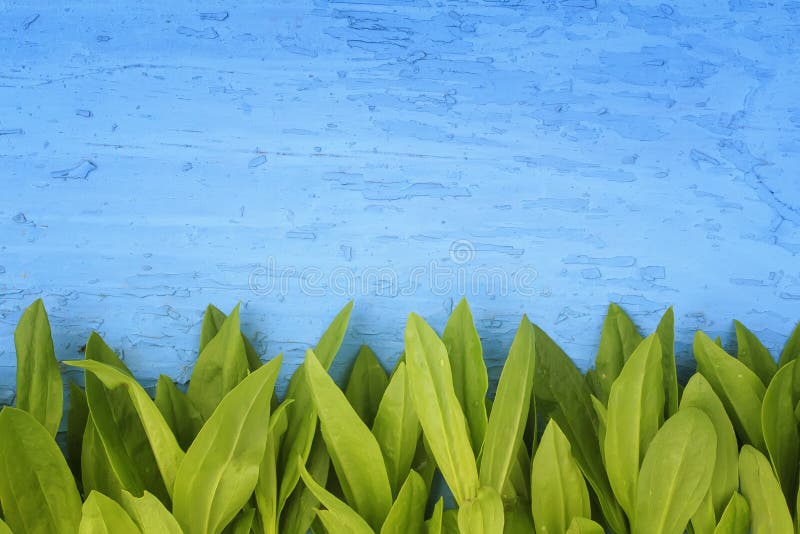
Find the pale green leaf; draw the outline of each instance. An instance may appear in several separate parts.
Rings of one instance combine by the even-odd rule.
[[[630,519],[634,516],[639,470],[650,442],[656,433],[663,418],[664,408],[664,393],[660,342],[654,333],[643,340],[630,356],[619,375],[612,385],[608,402],[604,456],[609,479],[620,504]]]
[[[591,517],[591,509],[588,488],[581,472],[572,454],[570,444],[556,422],[551,420],[547,425],[532,462],[531,481],[532,513],[536,531],[543,534],[565,532],[575,517]]]
[[[264,455],[269,427],[270,401],[282,359],[277,357],[248,376],[230,391],[218,405],[188,450],[178,469],[173,492],[173,513],[187,534],[217,534],[230,522],[249,499],[255,489],[260,465]]]
[[[0,411],[0,504],[9,527],[18,534],[32,533],[77,532],[81,514],[81,500],[74,480],[63,455],[47,429],[27,411],[4,406]]]
[[[791,516],[779,483],[766,457],[755,448],[749,445],[744,445],[741,450],[739,458],[739,471],[741,491],[749,506],[751,518],[751,534],[768,534],[789,533],[793,532],[793,524]]]
[[[643,461],[639,478],[632,530],[633,534],[682,534],[709,490],[713,473],[716,451],[716,437],[713,424],[703,411],[695,408],[685,408],[680,410],[663,425],[653,439]]]
[[[453,379],[453,387],[466,418],[471,442],[475,456],[477,456],[483,443],[488,422],[485,401],[488,388],[488,374],[483,358],[481,341],[474,324],[473,316],[465,298],[460,301],[451,314],[443,332],[442,340],[447,350]]]
[[[460,506],[477,496],[479,483],[477,468],[470,442],[466,420],[454,390],[452,374],[445,345],[421,317],[413,313],[409,316],[405,333],[406,362],[412,399],[422,428],[437,464]]]
[[[47,429],[51,436],[56,435],[62,417],[63,403],[63,386],[58,362],[55,356],[49,320],[42,300],[38,298],[25,310],[20,318],[14,333],[17,366],[16,373],[16,407],[28,412]]]

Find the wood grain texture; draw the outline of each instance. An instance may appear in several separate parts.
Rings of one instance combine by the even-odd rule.
[[[188,3],[121,0],[109,3],[0,1],[0,403],[13,399],[13,328],[25,305],[42,296],[51,317],[58,358],[75,358],[92,328],[102,334],[139,376],[152,383],[161,372],[185,382],[196,356],[202,311],[209,301],[228,311],[241,300],[243,326],[263,356],[286,352],[283,382],[348,298],[357,302],[336,375],[340,376],[361,343],[369,343],[386,364],[398,356],[407,312],[418,311],[439,329],[462,292],[468,294],[495,378],[522,312],[541,324],[584,368],[593,357],[606,304],[618,301],[648,333],[667,305],[675,304],[678,350],[685,359],[693,330],[699,328],[732,342],[732,318],[739,318],[775,350],[800,316],[800,108],[797,103],[800,6],[797,2],[625,2],[586,0],[443,2],[382,0]],[[477,272],[510,280],[515,273],[535,273],[522,290],[457,285]],[[432,288],[426,280],[432,269],[450,269],[451,287]]]

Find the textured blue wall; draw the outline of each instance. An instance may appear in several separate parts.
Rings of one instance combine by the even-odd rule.
[[[541,324],[583,367],[593,357],[606,304],[619,301],[645,331],[652,329],[667,305],[675,304],[679,349],[686,353],[695,328],[731,339],[733,317],[744,321],[772,348],[779,347],[800,315],[800,103],[800,2],[618,2],[586,0],[451,2],[371,0],[263,3],[259,2],[17,2],[0,0],[0,402],[13,396],[14,356],[12,332],[23,307],[42,296],[50,313],[59,358],[75,358],[91,329],[99,331],[141,378],[154,379],[161,372],[185,382],[196,354],[202,310],[210,301],[227,310],[242,300],[244,328],[264,355],[288,354],[287,374],[346,300],[357,303],[339,369],[364,341],[388,363],[398,356],[406,314],[415,309],[439,329],[460,293],[467,293],[493,366],[504,355],[522,312]]]

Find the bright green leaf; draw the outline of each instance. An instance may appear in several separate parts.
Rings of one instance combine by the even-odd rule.
[[[499,380],[497,391],[487,428],[480,467],[480,485],[492,486],[499,493],[503,491],[514,463],[516,462],[530,408],[535,364],[535,349],[533,328],[527,317],[523,317],[512,344]],[[507,495],[500,495],[506,500]]]
[[[717,439],[716,458],[710,491],[712,508],[715,519],[721,516],[723,509],[727,506],[731,496],[738,486],[738,444],[733,427],[722,403],[707,380],[701,374],[697,373],[691,377],[684,390],[680,405],[680,409],[695,408],[702,410],[711,421],[714,426]]]
[[[74,480],[63,455],[47,429],[27,411],[4,406],[0,412],[0,504],[9,527],[18,534],[33,533],[77,532],[81,514],[81,500]]]
[[[230,522],[251,496],[256,485],[259,469],[265,450],[269,426],[270,400],[282,360],[279,356],[249,375],[229,392],[218,405],[188,450],[178,469],[173,492],[173,513],[187,534],[217,534]],[[211,340],[209,348],[215,343]]]
[[[202,324],[200,342],[200,353],[205,347],[219,331],[227,316],[220,310],[213,305],[209,304],[204,315]],[[257,352],[247,337],[242,334],[246,357],[248,362],[249,370],[254,371],[259,368],[262,364]]]
[[[16,375],[16,407],[28,412],[47,429],[51,436],[56,435],[62,417],[63,403],[63,386],[58,362],[55,356],[48,317],[42,300],[38,299],[23,312],[14,333],[17,366]]]
[[[484,486],[479,488],[477,496],[463,503],[458,510],[458,526],[461,534],[491,534],[504,532],[504,510],[502,500],[499,493],[491,487]]]
[[[793,371],[797,363],[793,360],[780,369],[774,376],[767,389],[763,399],[761,417],[764,439],[771,463],[776,473],[788,503],[794,503],[797,489],[798,462],[800,461],[800,434],[798,430],[798,423],[794,414],[795,405],[793,401]]]
[[[733,494],[712,534],[748,534],[750,527],[750,511],[746,500],[740,493],[736,492]]]
[[[423,480],[413,469],[409,474],[387,516],[380,530],[380,534],[403,534],[418,533],[422,531],[424,523],[424,515],[428,497],[427,489]]]
[[[591,517],[591,509],[588,488],[581,472],[572,454],[570,444],[556,422],[551,420],[547,425],[532,462],[531,483],[532,513],[537,533],[558,533],[566,531],[575,517]]]
[[[588,518],[576,517],[572,521],[565,534],[605,534],[605,530],[602,526]]]
[[[724,405],[739,438],[761,450],[765,450],[761,421],[761,405],[765,392],[765,388],[759,377],[740,361],[732,357],[711,341],[707,335],[698,330],[694,338],[694,353],[698,366],[698,370],[707,380]]]
[[[477,468],[470,443],[466,419],[454,391],[452,374],[445,345],[421,317],[413,313],[409,316],[405,333],[406,362],[412,399],[423,430],[437,464],[460,506],[477,497],[479,484]]]
[[[443,510],[443,498],[440,497],[435,504],[431,518],[426,520],[424,534],[442,534]]]
[[[396,495],[409,471],[415,454],[420,433],[420,428],[408,387],[406,364],[400,363],[393,374],[380,402],[373,426],[372,432],[380,446],[392,490],[392,495]]]
[[[471,442],[475,456],[477,456],[483,443],[488,421],[485,400],[488,389],[488,373],[484,362],[480,337],[475,329],[473,317],[466,299],[462,299],[452,312],[443,332],[442,341],[446,347],[453,379],[454,390],[466,418]]]
[[[751,518],[751,534],[768,534],[789,533],[793,532],[793,525],[792,518],[779,484],[766,457],[755,448],[749,445],[744,445],[740,453],[739,460],[740,489],[749,506]]]
[[[663,425],[653,439],[643,461],[639,477],[635,511],[633,515],[633,534],[682,534],[709,490],[713,473],[716,451],[716,437],[713,424],[703,411],[695,408],[685,408],[680,410]]]
[[[604,456],[609,479],[620,504],[627,513],[629,518],[633,518],[636,499],[639,470],[650,442],[658,430],[664,411],[664,393],[660,342],[654,333],[639,344],[628,359],[619,375],[612,385],[608,402]]]
[[[141,497],[135,497],[126,491],[122,491],[121,498],[121,505],[134,521],[142,532],[144,534],[181,534],[183,532],[174,516],[166,509],[159,499],[149,492],[145,492]]]
[[[93,490],[83,504],[78,534],[137,534],[141,532],[132,519],[120,505],[110,498]]]
[[[330,513],[319,515],[323,522],[330,532],[346,532],[350,534],[374,534],[374,532],[363,518],[356,512],[317,483],[305,469],[303,465],[299,463],[299,469],[303,482],[319,501]]]
[[[156,385],[155,403],[167,423],[172,430],[182,449],[186,451],[199,432],[204,422],[203,418],[188,396],[181,391],[168,376],[161,375]]]
[[[756,336],[739,321],[734,320],[736,334],[738,347],[738,359],[754,372],[761,380],[765,386],[769,384],[777,369],[777,365],[773,357]]]

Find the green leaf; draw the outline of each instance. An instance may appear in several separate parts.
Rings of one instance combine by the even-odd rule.
[[[431,518],[426,520],[424,534],[442,534],[443,510],[443,499],[441,496],[435,503]]]
[[[260,465],[264,455],[269,427],[270,400],[280,367],[283,358],[277,357],[248,376],[230,391],[220,402],[188,450],[177,472],[173,495],[173,513],[187,534],[218,533],[229,523],[248,500],[255,489]],[[212,339],[209,348],[215,343]]]
[[[607,404],[612,384],[620,373],[625,363],[642,340],[642,336],[628,316],[617,304],[611,303],[609,307],[603,326],[595,362],[596,373],[592,373],[592,385],[594,394],[605,404]]]
[[[678,409],[679,399],[679,395],[675,354],[674,349],[674,315],[673,308],[669,307],[662,317],[657,327],[656,331],[661,345],[662,361],[662,371],[664,384],[665,400],[665,418],[667,418],[675,413]]]
[[[103,494],[92,491],[83,505],[78,534],[137,534],[141,532],[132,519],[118,503]]]
[[[697,373],[691,377],[684,390],[680,405],[680,409],[695,408],[702,410],[711,421],[714,427],[717,438],[716,458],[710,491],[712,508],[715,519],[720,517],[731,496],[738,486],[738,445],[733,427],[722,403],[707,380],[701,374]]]
[[[119,387],[127,393],[137,413],[148,439],[150,447],[153,452],[162,478],[168,492],[172,490],[179,464],[182,462],[184,455],[174,435],[156,406],[145,390],[138,384],[134,378],[114,366],[92,360],[63,362],[68,365],[85,369],[98,378],[106,388],[113,389]],[[87,384],[91,381],[91,376],[87,375]],[[81,461],[86,461],[83,455]],[[90,400],[90,414],[92,408]]]
[[[253,524],[256,510],[252,507],[247,507],[242,510],[228,526],[224,529],[223,534],[250,534]]]
[[[459,530],[458,523],[458,509],[448,509],[443,512],[442,525],[442,530],[441,528],[443,534],[461,534]]]
[[[765,386],[769,384],[777,370],[777,364],[769,352],[755,335],[742,324],[738,321],[734,320],[736,334],[738,347],[738,359],[754,372],[761,380]]]
[[[409,474],[387,516],[380,530],[380,534],[400,534],[419,533],[423,530],[425,510],[428,498],[428,492],[424,481],[413,469]]]
[[[55,356],[48,317],[42,300],[38,299],[23,312],[14,333],[17,366],[16,375],[16,407],[28,412],[47,429],[51,436],[56,435],[62,417],[63,405],[63,386],[58,362]]]
[[[288,419],[286,415],[286,409],[293,400],[289,399],[279,405],[270,418],[269,431],[264,455],[260,466],[258,479],[255,490],[256,502],[264,534],[278,534],[279,519],[277,507],[278,490],[277,453],[280,446],[282,436],[287,431]]]
[[[611,529],[619,534],[627,532],[626,520],[611,488],[600,451],[598,433],[598,421],[592,404],[591,395],[582,375],[573,362],[543,330],[534,325],[537,362],[536,363],[533,391],[535,395],[537,408],[543,417],[548,417],[555,420],[572,445],[572,453],[597,496],[601,509]]]
[[[765,392],[765,388],[759,377],[740,361],[729,355],[722,349],[712,342],[708,336],[699,330],[694,336],[694,353],[698,366],[698,371],[706,378],[725,407],[739,438],[761,450],[766,450],[761,425],[761,405]]]
[[[534,523],[532,517],[528,498],[528,500],[522,501],[518,501],[506,510],[503,534],[530,534],[534,532]]]
[[[499,493],[503,491],[518,454],[528,417],[531,401],[535,362],[535,351],[533,327],[527,317],[523,317],[512,344],[499,380],[497,391],[487,428],[480,467],[480,485],[491,486]],[[501,494],[504,500],[508,500],[506,495]]]
[[[243,380],[248,374],[248,364],[243,340],[241,334],[239,316],[239,305],[237,305],[228,317],[224,320],[217,334],[208,342],[200,353],[193,369],[187,391],[187,395],[204,419],[208,419],[211,414],[224,396]]]
[[[748,534],[750,527],[750,511],[746,499],[736,491],[732,495],[716,527],[712,534]]]
[[[189,399],[173,382],[168,376],[161,374],[156,385],[155,403],[165,420],[176,437],[181,448],[187,450],[203,425],[204,420],[200,413]]]
[[[378,529],[386,517],[392,503],[392,495],[388,477],[379,445],[370,431],[350,405],[344,395],[324,369],[312,351],[308,349],[305,360],[305,370],[321,425],[321,430],[346,500],[367,522],[374,529]]]
[[[488,373],[484,362],[480,338],[475,328],[472,313],[464,297],[454,309],[443,331],[442,340],[446,348],[452,373],[454,390],[466,418],[471,442],[475,456],[477,456],[483,443],[488,421],[485,400],[488,389]]]
[[[66,439],[67,459],[71,470],[76,480],[80,480],[81,474],[81,458],[82,444],[89,413],[85,392],[71,380],[69,384],[70,398],[67,416],[67,426]]]
[[[791,334],[787,340],[781,353],[779,360],[779,368],[785,365],[790,361],[797,359],[800,354],[800,321],[795,326]]]
[[[713,424],[703,411],[693,408],[684,408],[668,419],[653,439],[642,464],[637,492],[635,512],[633,516],[633,534],[681,534],[708,492],[713,474],[716,451],[716,437]]]
[[[166,509],[159,499],[149,492],[145,492],[141,497],[135,497],[128,492],[123,490],[121,496],[121,505],[134,521],[142,532],[144,534],[183,534],[183,532],[174,516]]]
[[[461,534],[491,534],[504,532],[504,514],[503,503],[499,493],[491,487],[482,485],[479,489],[476,497],[463,503],[458,510],[458,526]]]
[[[278,509],[282,511],[286,501],[296,486],[300,476],[296,461],[298,456],[304,464],[308,458],[316,431],[317,417],[305,375],[304,367],[300,366],[293,375],[290,380],[285,397],[294,399],[294,403],[287,411],[289,422],[288,429],[280,453],[279,464],[285,467],[281,478]],[[325,370],[328,370],[342,343],[354,303],[350,300],[336,316],[315,347],[314,352]]]
[[[604,457],[605,453],[603,445],[604,444],[607,431],[607,408],[598,398],[593,395],[591,397],[592,404],[597,417],[597,425],[598,441],[600,448],[601,455]]]
[[[409,316],[405,333],[406,360],[411,396],[423,430],[437,464],[460,507],[477,496],[479,484],[477,468],[470,441],[466,420],[454,390],[452,374],[445,345],[421,317],[413,313]]]
[[[218,332],[226,319],[226,315],[220,310],[213,305],[209,304],[204,315],[201,329],[200,348],[201,353],[205,347]],[[246,336],[242,333],[242,337],[249,368],[251,372],[259,368],[262,364],[257,352]]]
[[[123,489],[120,481],[111,466],[109,457],[103,445],[90,413],[88,418],[82,442],[81,457],[81,475],[83,492],[86,494],[93,490],[108,496],[116,500],[121,499]]]
[[[319,513],[320,518],[329,532],[347,532],[350,534],[374,534],[374,532],[367,522],[352,509],[318,484],[305,469],[305,468],[300,462],[298,465],[300,474],[305,485],[326,509],[329,513],[326,514],[321,511]]]
[[[406,363],[400,363],[393,374],[380,402],[373,426],[372,431],[380,447],[386,467],[393,496],[396,496],[412,464],[420,434],[420,428],[409,390],[407,378]]]
[[[609,479],[620,504],[630,518],[634,517],[639,469],[651,440],[658,430],[664,414],[664,393],[660,342],[654,333],[643,340],[630,357],[611,387],[608,403],[606,434],[604,444],[604,456]]]
[[[280,518],[282,529],[275,531],[283,534],[307,534],[309,527],[313,527],[319,505],[319,501],[308,487],[301,483],[297,485],[287,501]],[[330,472],[330,457],[325,446],[321,433],[316,433],[307,461],[308,471],[311,476],[322,485],[327,484]]]
[[[800,460],[800,434],[798,430],[798,423],[794,414],[795,403],[793,401],[793,372],[796,362],[792,361],[780,369],[774,376],[767,389],[763,399],[761,418],[765,443],[771,462],[776,473],[788,503],[794,503],[797,489],[798,464]]]
[[[605,529],[600,525],[590,519],[579,517],[575,517],[572,521],[565,534],[605,534]]]
[[[763,454],[752,446],[744,445],[740,453],[739,460],[740,489],[749,506],[751,518],[751,534],[766,534],[789,533],[793,532],[793,525],[791,516],[778,481],[773,472],[769,462]]]
[[[136,407],[125,389],[107,388],[101,380],[87,372],[85,377],[87,401],[96,429],[106,451],[112,470],[124,488],[136,495],[141,495],[146,488],[166,502],[168,498],[168,492],[161,478],[157,461],[150,447],[147,434],[137,413]],[[112,367],[130,380],[135,382],[129,370],[99,335],[93,332],[86,345],[86,355],[87,361],[101,362]]]
[[[0,520],[0,534],[13,534],[11,530],[5,522],[1,519]]]
[[[0,410],[0,503],[9,527],[18,534],[31,533],[72,532],[77,531],[81,515],[81,500],[75,483],[63,455],[47,429],[28,412],[20,409],[5,407]]]
[[[349,377],[345,392],[346,397],[361,419],[368,427],[372,426],[381,399],[389,381],[388,377],[373,351],[367,345],[362,345],[360,349]]]
[[[570,443],[555,421],[551,420],[547,425],[532,462],[531,481],[532,512],[536,530],[543,533],[565,532],[575,517],[591,517],[591,508],[588,489],[583,476],[572,454]]]

